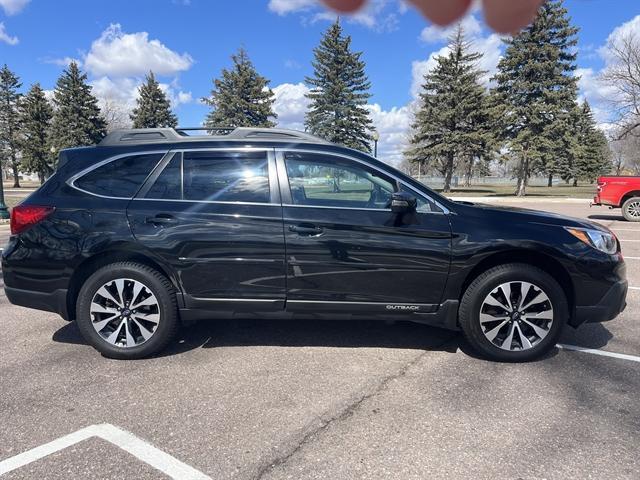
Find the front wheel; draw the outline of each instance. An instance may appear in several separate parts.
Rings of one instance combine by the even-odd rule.
[[[107,357],[121,359],[134,359],[146,357],[158,352],[167,346],[176,334],[179,325],[174,291],[170,282],[158,272],[144,265],[131,262],[120,262],[102,267],[87,279],[79,292],[76,321],[83,336],[91,345]]]
[[[473,348],[491,360],[519,362],[531,360],[540,357],[553,348],[568,318],[568,308],[566,298],[560,285],[546,272],[527,264],[508,264],[492,268],[477,277],[468,287],[462,299],[459,318],[461,327],[466,338]]]
[[[632,197],[624,202],[622,206],[622,212],[624,217],[627,221],[636,222],[640,222],[640,197]]]

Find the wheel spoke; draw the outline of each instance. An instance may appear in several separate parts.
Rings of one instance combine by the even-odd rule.
[[[485,304],[501,308],[508,312],[511,312],[512,310],[510,307],[501,302],[490,294],[489,294],[485,300],[484,302]]]
[[[480,313],[480,323],[494,322],[497,321],[504,321],[510,319],[508,318],[510,317],[501,315],[502,316],[495,316],[483,313]]]
[[[160,315],[158,314],[153,314],[137,313],[132,315],[132,319],[133,318],[150,322],[156,324],[159,322]]]
[[[105,307],[101,305],[96,303],[91,303],[90,313],[104,313],[115,314],[119,313],[119,309],[112,307]]]
[[[120,307],[124,307],[124,305],[118,300],[106,289],[106,285],[105,285],[98,290],[97,295],[98,295],[106,299],[111,301]]]
[[[125,283],[124,279],[118,279],[113,281],[116,286],[116,289],[118,293],[119,297],[121,301],[121,305],[125,305],[124,292],[124,283]]]
[[[515,328],[514,327],[515,323],[511,323],[509,326],[509,332],[506,337],[501,346],[502,349],[511,350],[512,350],[511,345],[512,345]]]
[[[99,332],[109,323],[120,316],[116,312],[116,314],[110,317],[94,322],[93,321],[93,326],[95,330]]]
[[[132,318],[132,321],[138,326],[139,330],[145,341],[149,339],[153,334],[153,332],[149,330],[143,325],[135,318]]]
[[[136,304],[130,306],[131,309],[136,309],[143,306],[152,305],[157,305],[157,301],[154,295],[151,295],[151,296],[143,300]]]
[[[522,331],[519,324],[518,323],[514,323],[516,329],[518,333],[521,343],[521,345],[523,349],[527,349],[532,348],[533,345],[531,343]]]
[[[546,330],[531,322],[526,319],[522,320],[533,329],[536,334],[540,339],[544,338],[548,334],[548,330]]]
[[[123,320],[116,328],[106,339],[106,341],[114,345],[116,345],[115,344],[117,340],[121,329],[125,321]]]
[[[541,303],[535,301],[541,296],[542,292],[540,291],[538,291],[533,298],[524,305],[522,305],[520,309],[523,311],[525,311],[531,306],[535,303]]]
[[[135,340],[132,336],[130,332],[128,322],[125,318],[124,322],[125,334],[125,340],[126,344],[125,345],[126,347],[135,346],[136,344]]]
[[[553,320],[553,312],[549,310],[548,310],[537,313],[531,314],[527,314],[523,315],[523,317],[531,319]]]
[[[509,307],[509,311],[513,311],[513,305],[511,301],[511,285],[510,283],[506,283],[502,285],[501,284],[500,288],[506,300],[507,304]]]
[[[501,329],[510,321],[506,320],[502,322],[497,326],[492,329],[492,330],[484,332],[484,333],[487,338],[488,339],[493,342],[493,341],[498,334]]]
[[[145,288],[143,284],[139,282],[135,281],[134,280],[133,290],[133,294],[131,300],[131,304],[133,305],[136,301],[141,291]]]

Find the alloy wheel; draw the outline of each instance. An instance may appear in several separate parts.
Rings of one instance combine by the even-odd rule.
[[[149,340],[157,330],[160,320],[160,309],[158,300],[151,290],[145,285],[137,280],[121,278],[110,281],[98,289],[93,298],[90,308],[91,322],[94,329],[106,342],[117,347],[128,348],[139,346]]]
[[[485,337],[496,347],[509,351],[519,351],[531,349],[541,342],[549,333],[553,322],[554,314],[552,304],[547,294],[537,285],[523,281],[511,281],[500,285],[488,294],[481,305],[479,318],[481,329]]]
[[[634,218],[636,219],[640,219],[640,200],[639,200],[629,203],[626,207],[626,211],[629,216]]]

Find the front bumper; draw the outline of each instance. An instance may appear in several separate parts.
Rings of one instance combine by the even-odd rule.
[[[571,324],[576,327],[584,323],[593,323],[604,322],[615,319],[626,307],[626,299],[628,288],[628,283],[625,279],[613,284],[597,305],[585,306],[576,306],[574,318],[572,319]]]

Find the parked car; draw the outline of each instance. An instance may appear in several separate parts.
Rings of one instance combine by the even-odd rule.
[[[597,223],[536,211],[451,201],[393,168],[361,152],[334,145],[310,135],[287,130],[239,128],[220,136],[190,135],[185,130],[163,129],[117,131],[96,146],[62,151],[56,173],[12,212],[10,240],[2,255],[5,289],[11,303],[54,312],[76,322],[85,340],[109,358],[133,359],[151,355],[165,348],[174,338],[181,323],[204,319],[227,319],[232,317],[407,320],[460,331],[480,354],[499,361],[523,361],[536,358],[553,348],[564,326],[611,320],[625,308],[627,284],[619,242],[611,231]]]
[[[611,208],[621,208],[623,216],[627,221],[640,222],[640,176],[604,176],[597,179],[597,192],[591,205],[605,205]]]

